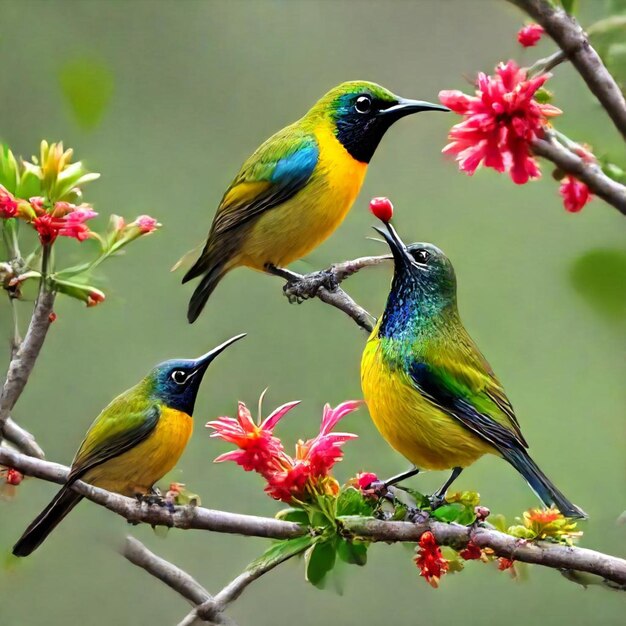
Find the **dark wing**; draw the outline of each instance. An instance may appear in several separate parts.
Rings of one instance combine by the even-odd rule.
[[[495,392],[496,385],[491,382],[491,378],[486,376],[484,385],[472,385],[467,382],[473,379],[465,375],[459,376],[456,372],[422,362],[416,361],[409,367],[409,375],[412,382],[422,394],[443,411],[457,420],[466,428],[499,450],[528,447],[520,432],[517,422],[512,414],[512,408],[503,392]],[[477,377],[472,380],[481,380]]]
[[[139,444],[151,434],[159,421],[161,410],[157,405],[147,406],[145,410],[125,411],[126,403],[121,399],[115,401],[101,413],[88,432],[76,455],[67,482],[78,479],[90,469],[105,462],[110,459],[116,457]]]

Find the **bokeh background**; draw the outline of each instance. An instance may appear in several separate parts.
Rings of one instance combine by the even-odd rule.
[[[105,222],[109,213],[156,215],[164,229],[131,247],[126,257],[106,264],[99,283],[107,292],[107,302],[93,310],[59,297],[57,318],[33,376],[13,416],[38,437],[50,460],[69,463],[89,423],[113,396],[136,382],[156,362],[174,356],[194,357],[236,332],[250,334],[212,365],[197,402],[195,435],[172,478],[186,483],[210,507],[272,516],[279,507],[263,494],[260,480],[231,464],[212,465],[213,458],[226,449],[202,427],[208,419],[234,412],[238,398],[255,407],[259,393],[268,386],[266,409],[295,398],[304,402],[280,424],[279,434],[289,442],[316,434],[323,403],[360,397],[359,362],[366,335],[339,312],[316,301],[290,307],[277,279],[244,270],[233,272],[220,285],[197,324],[188,327],[184,314],[191,291],[170,268],[180,255],[201,241],[222,193],[244,158],[267,136],[299,116],[331,86],[348,79],[370,78],[408,97],[434,100],[443,88],[469,88],[468,79],[511,57],[527,64],[553,50],[549,41],[523,52],[514,39],[524,17],[504,1],[457,0],[383,1],[55,1],[1,2],[0,136],[18,155],[36,154],[40,139],[62,140],[103,177],[85,193]],[[379,243],[367,240],[374,222],[366,207],[373,195],[390,195],[397,208],[396,225],[405,239],[433,241],[447,252],[457,268],[461,311],[466,324],[504,382],[537,461],[566,493],[589,512],[583,545],[623,553],[624,527],[615,523],[624,506],[624,338],[626,267],[623,216],[597,199],[577,216],[564,212],[548,165],[541,181],[519,187],[489,170],[467,178],[440,154],[453,116],[424,114],[401,121],[383,140],[357,203],[337,234],[293,269],[306,272],[346,258],[382,251]],[[623,597],[596,587],[585,591],[551,571],[533,568],[525,582],[515,582],[492,566],[470,563],[462,575],[448,576],[436,592],[420,579],[406,546],[372,546],[366,568],[347,567],[324,593],[305,583],[301,561],[289,562],[251,586],[230,612],[241,625],[422,623],[523,624],[536,619],[570,626],[623,624]],[[265,540],[192,531],[170,531],[163,540],[146,527],[131,527],[115,515],[84,501],[33,557],[0,570],[0,623],[4,626],[139,624],[175,624],[189,608],[180,597],[118,555],[124,536],[130,533],[216,591],[268,546]],[[564,113],[558,127],[617,159],[624,159],[624,145],[571,67],[561,66],[550,84]],[[489,507],[511,519],[537,502],[520,477],[498,458],[485,458],[463,474],[457,487],[478,490]],[[386,476],[408,465],[381,440],[363,409],[344,420],[344,429],[359,433],[336,472],[342,481],[364,468]],[[27,479],[12,502],[0,502],[0,551],[3,561],[15,539],[55,492],[55,485]],[[346,284],[351,294],[371,312],[382,312],[390,278],[389,268],[364,271]],[[581,21],[589,23],[604,14],[605,1],[581,1]],[[5,342],[10,338],[10,315],[6,300],[0,300],[0,331]],[[444,476],[434,473],[416,478],[416,486],[427,491],[439,485]],[[66,239],[58,244],[70,258],[78,258],[78,243]],[[32,304],[23,303],[19,309],[25,319]]]

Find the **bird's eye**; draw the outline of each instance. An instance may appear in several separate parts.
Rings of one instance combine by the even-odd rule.
[[[181,385],[185,383],[187,379],[187,374],[185,371],[181,370],[176,370],[171,373],[171,378],[176,384]]]
[[[423,249],[417,249],[413,254],[414,257],[417,262],[421,264],[427,264],[430,257],[430,254],[427,250]]]
[[[358,113],[362,114],[366,114],[370,112],[372,107],[372,101],[370,97],[366,95],[362,95],[357,98],[355,105],[355,108]]]

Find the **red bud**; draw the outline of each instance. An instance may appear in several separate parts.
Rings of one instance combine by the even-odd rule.
[[[369,209],[377,218],[386,223],[388,223],[392,219],[393,213],[393,206],[390,200],[385,197],[375,197],[370,202]]]
[[[22,482],[23,478],[23,474],[17,470],[11,468],[7,468],[6,473],[6,477],[5,479],[7,484],[16,486]]]

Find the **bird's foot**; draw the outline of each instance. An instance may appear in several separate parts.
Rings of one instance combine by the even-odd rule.
[[[316,296],[321,287],[331,291],[335,291],[339,284],[333,269],[327,269],[310,273],[296,279],[289,280],[283,287],[283,291],[290,303],[299,303]]]
[[[389,487],[384,481],[376,480],[371,483],[367,487],[366,491],[368,494],[370,493],[374,496],[380,499],[387,499],[393,502],[394,496]]]
[[[434,510],[441,507],[446,503],[445,494],[443,494],[438,492],[428,497],[429,502],[431,510]]]
[[[172,511],[174,509],[172,502],[162,495],[160,490],[156,487],[152,487],[148,493],[140,494],[136,494],[136,498],[139,505],[146,504],[149,506],[158,506]]]

